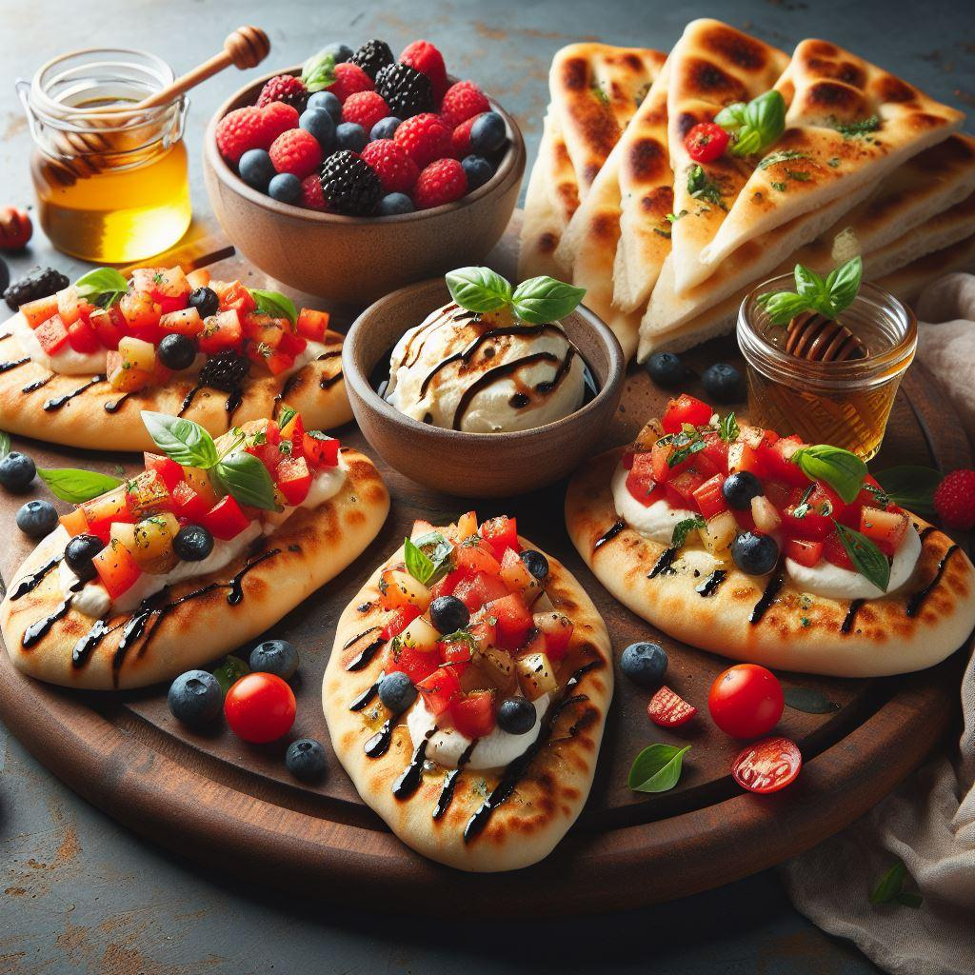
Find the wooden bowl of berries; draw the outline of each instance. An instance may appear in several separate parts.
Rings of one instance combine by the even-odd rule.
[[[514,210],[527,159],[523,139],[514,119],[470,81],[456,81],[447,75],[442,55],[428,41],[413,41],[396,60],[386,43],[372,39],[353,53],[338,44],[323,50],[301,65],[266,77],[241,89],[221,106],[210,122],[205,140],[204,171],[210,201],[229,239],[262,271],[290,287],[345,305],[360,307],[404,285],[436,275],[462,263],[478,264],[501,238]]]

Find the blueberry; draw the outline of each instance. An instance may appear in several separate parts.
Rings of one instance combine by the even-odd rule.
[[[329,111],[323,108],[309,108],[300,116],[299,126],[313,135],[327,156],[335,147],[336,141],[336,124]]]
[[[188,726],[201,726],[213,720],[221,713],[223,697],[219,683],[215,676],[208,672],[198,669],[185,672],[173,681],[168,692],[167,700],[170,711],[176,719]]]
[[[375,124],[370,131],[370,141],[381,139],[392,139],[397,129],[401,123],[400,119],[394,116],[388,116]]]
[[[395,714],[399,714],[405,711],[412,705],[416,698],[417,692],[413,682],[406,673],[397,671],[387,674],[380,680],[378,687],[378,696],[385,707]]]
[[[287,203],[295,203],[301,198],[302,190],[300,180],[292,173],[281,173],[273,177],[268,187],[268,194],[277,201]]]
[[[730,508],[736,510],[745,510],[750,508],[752,498],[763,494],[763,487],[757,476],[750,472],[742,471],[731,474],[725,479],[722,489],[723,495]]]
[[[319,55],[331,55],[335,64],[346,62],[353,56],[354,51],[348,45],[338,42],[333,42],[321,49]]]
[[[263,193],[267,193],[269,185],[276,172],[268,152],[262,149],[255,149],[247,150],[241,157],[239,163],[239,173],[242,179],[251,187]]]
[[[344,149],[359,153],[364,149],[368,141],[368,137],[363,127],[355,123],[343,122],[336,126],[336,141],[338,149]]]
[[[621,658],[621,669],[629,679],[642,688],[651,689],[661,685],[668,665],[668,658],[664,649],[658,644],[651,642],[639,642],[629,645],[623,652]]]
[[[49,502],[41,500],[35,500],[24,504],[16,514],[16,524],[24,533],[33,538],[42,538],[48,535],[58,524],[58,514],[53,505]]]
[[[173,543],[174,551],[181,561],[196,562],[206,559],[212,552],[214,545],[214,537],[205,527],[194,524],[189,524],[182,527],[174,538]]]
[[[299,655],[294,645],[286,640],[278,639],[271,639],[258,644],[252,651],[249,657],[249,666],[253,672],[267,672],[275,675],[287,681],[293,677],[299,666]]]
[[[188,305],[196,309],[201,318],[206,318],[216,314],[219,310],[219,298],[216,293],[208,287],[204,286],[193,290],[188,297]]]
[[[395,192],[386,195],[382,198],[378,206],[377,213],[380,216],[392,216],[402,214],[412,213],[415,210],[413,202],[409,196],[403,193]]]
[[[448,634],[466,628],[470,620],[470,613],[466,605],[457,597],[450,595],[436,597],[429,606],[429,614],[432,625],[442,634]]]
[[[0,485],[11,491],[23,491],[32,483],[36,474],[36,468],[32,459],[28,456],[16,451],[11,451],[0,462]]]
[[[93,579],[97,573],[92,559],[106,546],[100,537],[90,534],[79,534],[71,539],[68,543],[65,550],[65,561],[71,571],[83,582]]]
[[[748,575],[761,575],[771,572],[779,560],[780,552],[777,542],[773,537],[752,532],[745,532],[736,537],[731,548],[731,554],[734,562],[739,569]]]
[[[339,99],[334,93],[326,91],[319,91],[311,95],[308,100],[307,105],[307,109],[324,109],[330,114],[334,122],[338,124],[341,120],[342,112],[342,105]]]
[[[491,153],[497,150],[505,143],[507,136],[505,122],[500,114],[490,111],[479,115],[473,124],[470,133],[470,143],[472,148],[476,153],[483,154]]]
[[[323,746],[318,740],[307,738],[294,741],[288,748],[285,757],[286,768],[297,779],[304,782],[312,782],[320,779],[326,774],[326,754]]]
[[[686,369],[680,358],[676,354],[668,352],[659,352],[650,356],[647,362],[646,369],[654,383],[666,388],[674,388],[683,383],[686,377]]]
[[[538,551],[532,550],[524,550],[519,555],[521,560],[532,575],[538,580],[545,580],[549,573],[549,566],[547,558],[543,554]]]
[[[707,368],[703,373],[701,378],[702,384],[708,396],[713,400],[719,403],[731,403],[740,398],[742,386],[742,378],[739,370],[727,363],[717,363]]]
[[[483,185],[490,180],[494,173],[494,169],[486,158],[476,155],[469,155],[462,160],[462,167],[467,177],[467,188],[469,192]]]
[[[532,730],[536,723],[537,717],[536,709],[528,699],[522,696],[515,696],[504,699],[500,704],[497,714],[497,723],[500,729],[507,733],[514,734],[524,734]]]
[[[157,354],[162,364],[169,369],[179,371],[189,368],[194,362],[197,352],[194,342],[187,336],[177,333],[172,333],[164,336],[161,340],[157,349]]]

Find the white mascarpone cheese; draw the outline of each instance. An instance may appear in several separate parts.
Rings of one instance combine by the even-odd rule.
[[[49,371],[69,375],[95,375],[105,372],[107,351],[103,348],[91,353],[81,353],[73,349],[68,342],[52,355],[46,353],[32,330],[22,315],[18,313],[8,321],[7,327],[14,336],[26,355]]]
[[[659,500],[646,507],[632,496],[626,485],[629,472],[619,463],[612,478],[612,492],[616,512],[627,524],[631,528],[654,541],[670,546],[674,528],[678,523],[696,516],[692,510],[674,508],[665,500]]]
[[[896,590],[906,583],[911,576],[922,549],[919,533],[910,525],[892,560],[888,589],[883,592],[860,574],[854,571],[839,567],[822,559],[813,567],[806,567],[789,558],[785,559],[785,567],[799,590],[826,598],[841,599],[876,599]]]
[[[547,693],[533,702],[537,716],[534,728],[523,734],[510,734],[497,727],[488,736],[479,738],[465,769],[487,769],[505,766],[523,754],[532,744],[538,736],[543,716],[552,697],[551,693]],[[426,737],[429,742],[425,757],[447,768],[455,768],[462,753],[469,747],[471,740],[456,730],[450,729],[438,729],[433,715],[427,708],[422,697],[418,697],[407,716],[407,726],[415,749]]]

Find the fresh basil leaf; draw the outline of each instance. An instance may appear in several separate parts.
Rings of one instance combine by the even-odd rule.
[[[307,59],[303,65],[301,79],[307,91],[314,92],[322,90],[333,84],[336,80],[335,69],[335,60],[333,55],[321,51]]]
[[[522,282],[515,289],[512,296],[513,311],[520,320],[532,324],[542,324],[555,321],[573,312],[586,294],[586,290],[546,276],[539,276]]]
[[[647,793],[658,793],[670,790],[678,783],[681,774],[684,755],[691,749],[691,745],[679,747],[663,744],[652,744],[641,751],[634,760],[628,775],[627,784],[631,790]]]
[[[287,318],[292,325],[296,325],[298,313],[292,300],[283,294],[275,291],[256,289],[247,289],[255,301],[259,310],[275,318]]]
[[[774,325],[786,325],[797,315],[810,307],[807,299],[793,292],[784,291],[773,293],[765,293],[757,298],[757,302],[765,311]]]
[[[822,692],[818,690],[800,687],[785,687],[784,692],[784,698],[785,704],[798,711],[813,714],[824,714],[840,710],[839,704],[832,701]]]
[[[735,133],[737,129],[745,123],[745,114],[747,106],[745,102],[739,102],[730,104],[721,110],[714,118],[714,122],[727,131],[731,133]]]
[[[405,540],[405,561],[409,573],[422,584],[428,585],[434,583],[449,572],[452,567],[451,558],[454,548],[452,543],[440,533],[435,531],[423,535],[414,540]]]
[[[758,154],[779,139],[785,129],[786,105],[782,95],[775,89],[759,95],[748,103],[735,103],[721,110],[715,117],[714,121],[735,137],[730,150],[733,155],[741,157]]]
[[[807,298],[820,298],[827,294],[825,281],[816,273],[800,264],[796,264],[794,271],[794,278],[797,295]]]
[[[77,280],[74,284],[79,298],[92,302],[106,308],[111,306],[127,293],[129,288],[127,279],[116,269],[104,267],[90,271]]]
[[[512,287],[508,281],[490,268],[484,267],[471,266],[455,269],[444,277],[450,293],[455,302],[462,307],[475,312],[490,312],[506,307],[512,301]]]
[[[739,437],[740,431],[735,413],[731,412],[720,420],[719,431],[722,440],[728,442],[733,442]]]
[[[219,482],[238,503],[252,506],[265,510],[276,510],[274,484],[267,468],[257,457],[243,450],[235,450],[217,464],[213,470]]]
[[[905,864],[900,858],[879,879],[870,896],[870,902],[876,905],[892,902],[901,890],[906,877],[907,871]]]
[[[931,468],[920,466],[907,465],[894,467],[878,473],[876,479],[885,491],[889,499],[897,505],[921,514],[932,514],[936,512],[933,503],[934,492],[942,479],[941,473]]]
[[[709,179],[701,164],[694,164],[688,169],[687,192],[696,199],[703,200],[726,209],[721,188],[717,183]]]
[[[705,520],[702,516],[698,515],[682,520],[674,526],[671,542],[671,547],[677,549],[685,545],[688,534],[694,530],[700,528],[705,528],[706,524]]]
[[[122,484],[122,480],[102,473],[72,468],[60,468],[58,469],[37,469],[37,474],[45,483],[53,494],[59,499],[76,504],[86,502],[115,488]]]
[[[424,585],[430,579],[434,571],[434,564],[428,556],[408,538],[405,538],[404,547],[406,569],[415,579]]]
[[[758,165],[758,169],[762,170],[779,163],[799,159],[804,159],[808,158],[808,154],[794,150],[786,150],[775,152],[763,158]]]
[[[232,655],[227,655],[222,663],[212,671],[221,688],[222,692],[225,696],[232,685],[245,675],[250,673],[250,666],[239,657]]]
[[[283,429],[292,419],[299,412],[287,404],[282,404],[277,421],[279,429]]]
[[[829,445],[813,445],[795,451],[791,458],[809,478],[826,482],[839,494],[845,503],[849,504],[853,502],[861,490],[867,471],[866,463],[855,454],[845,449]]]
[[[834,316],[849,307],[855,299],[860,287],[862,276],[862,261],[860,256],[855,256],[833,270],[827,277],[824,284]]]
[[[211,436],[204,428],[192,421],[156,412],[143,410],[141,416],[148,432],[154,443],[164,454],[181,465],[208,469],[213,467],[218,461],[217,449]]]
[[[668,459],[668,467],[672,468],[683,462],[692,455],[702,450],[706,447],[706,442],[701,439],[697,439],[686,445],[677,449]]]
[[[11,446],[11,440],[9,434],[3,431],[0,431],[0,460],[8,454],[9,454]]]
[[[875,543],[859,532],[841,524],[833,520],[843,546],[854,564],[855,570],[884,593],[888,587],[891,570],[888,560]]]

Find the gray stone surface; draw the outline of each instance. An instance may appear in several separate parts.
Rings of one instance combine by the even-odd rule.
[[[66,790],[0,726],[0,973],[474,972],[587,971],[682,973],[867,973],[874,969],[854,948],[823,935],[790,908],[776,874],[768,872],[704,895],[650,910],[568,922],[446,923],[434,912],[419,921],[396,916],[378,886],[377,911],[370,915],[342,910],[342,893],[322,893],[323,901],[298,903],[214,877],[138,839]],[[554,50],[577,38],[642,44],[668,50],[689,18],[712,14],[786,48],[806,36],[824,36],[870,58],[968,113],[973,132],[974,34],[972,8],[959,0],[918,2],[765,0],[672,3],[661,0],[499,0],[475,2],[216,2],[199,0],[0,1],[0,204],[30,204],[29,135],[11,83],[62,51],[87,45],[145,47],[183,71],[207,57],[230,30],[245,22],[265,27],[273,41],[269,67],[299,62],[321,43],[340,39],[354,46],[375,35],[387,39],[395,51],[417,36],[439,44],[453,73],[481,82],[517,115],[533,155],[546,102],[546,71]],[[200,139],[210,111],[245,80],[232,70],[193,93],[188,135],[195,214],[203,230],[213,227],[199,170]],[[72,276],[85,266],[52,252],[38,230],[29,253],[9,261],[14,276],[34,263],[54,263]],[[438,894],[423,894],[435,908]]]

